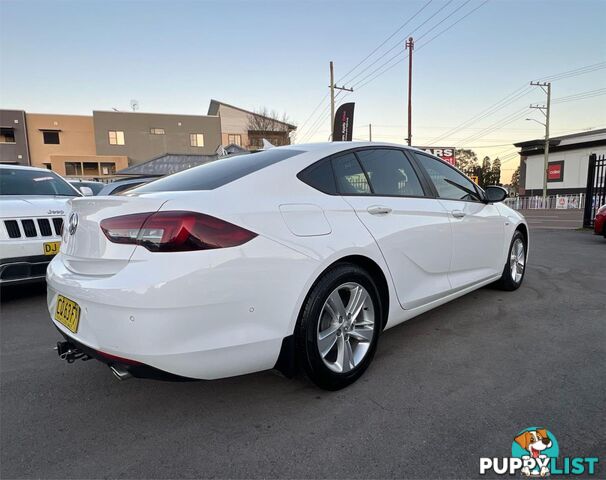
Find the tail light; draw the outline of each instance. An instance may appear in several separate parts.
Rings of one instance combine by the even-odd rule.
[[[100,224],[102,231],[111,242],[115,243],[140,245],[153,252],[170,252],[204,250],[237,246],[245,243],[257,236],[257,234],[220,219],[205,214],[183,211],[164,211],[164,212],[131,214],[102,220]]]

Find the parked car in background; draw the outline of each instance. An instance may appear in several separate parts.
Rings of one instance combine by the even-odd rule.
[[[96,195],[102,196],[113,195],[117,195],[126,191],[137,187],[150,182],[159,178],[160,177],[155,176],[153,177],[140,177],[120,179],[107,183]]]
[[[359,378],[371,362],[382,331],[492,282],[504,290],[516,290],[523,282],[529,242],[527,225],[522,215],[501,203],[508,194],[501,186],[481,189],[452,165],[416,149],[377,143],[338,142],[273,148],[263,152],[227,158],[168,176],[114,198],[74,199],[70,216],[70,229],[47,274],[49,314],[65,340],[58,345],[59,354],[70,362],[83,354],[108,363],[117,377],[174,376],[212,380],[276,367],[289,375],[298,364],[315,383],[326,389],[342,388]]]
[[[59,249],[61,239],[62,227],[67,209],[67,203],[70,198],[82,196],[80,192],[55,173],[46,169],[0,164],[0,284],[2,285],[45,278],[47,265]]]
[[[595,234],[602,235],[606,238],[606,204],[598,208],[594,221],[594,230]]]
[[[69,179],[69,183],[80,191],[84,196],[98,195],[99,193],[106,184],[101,182],[94,181],[88,180],[83,180]],[[90,193],[88,190],[86,189],[90,189]],[[84,189],[81,187],[85,187]]]

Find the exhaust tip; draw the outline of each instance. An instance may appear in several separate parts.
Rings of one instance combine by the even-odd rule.
[[[121,381],[126,380],[132,377],[132,376],[126,369],[112,365],[110,369],[115,377],[119,380]]]

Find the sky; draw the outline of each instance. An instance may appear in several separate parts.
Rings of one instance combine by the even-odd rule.
[[[135,98],[144,112],[206,114],[211,98],[252,110],[264,107],[285,114],[298,126],[297,141],[327,141],[330,131],[328,107],[329,61],[334,61],[336,82],[355,89],[353,93],[337,95],[337,99],[356,102],[354,139],[368,140],[368,124],[372,124],[373,140],[403,143],[406,136],[406,100],[408,65],[403,47],[410,33],[416,40],[413,70],[413,145],[471,147],[480,156],[502,157],[505,182],[519,163],[512,143],[544,136],[544,126],[524,118],[543,120],[539,110],[523,110],[531,103],[545,103],[545,95],[539,87],[525,88],[529,82],[571,71],[568,77],[552,79],[551,136],[606,127],[606,43],[603,27],[606,11],[606,0],[464,0],[230,1],[0,0],[0,107],[43,113],[91,114],[92,110],[129,110],[130,100]],[[479,114],[496,104],[495,111],[478,119]]]

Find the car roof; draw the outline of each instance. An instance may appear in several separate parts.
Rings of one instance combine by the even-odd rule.
[[[45,172],[52,171],[45,168],[34,167],[21,165],[11,164],[4,164],[0,163],[0,169],[13,169],[26,170],[41,171]]]

